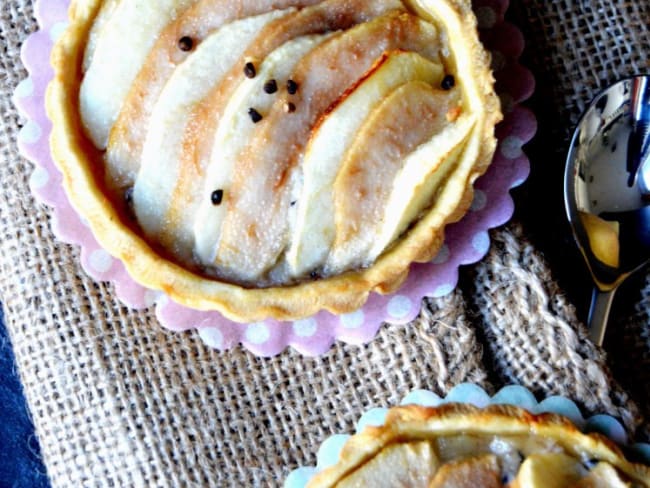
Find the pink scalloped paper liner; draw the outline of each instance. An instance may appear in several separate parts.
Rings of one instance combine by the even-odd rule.
[[[24,156],[36,165],[30,179],[31,190],[39,200],[53,208],[53,231],[61,241],[80,246],[83,269],[97,281],[109,281],[114,284],[118,298],[126,305],[136,310],[155,305],[157,318],[164,327],[174,331],[197,329],[204,343],[219,350],[227,350],[241,344],[259,356],[273,356],[291,346],[306,356],[324,354],[336,340],[362,345],[373,339],[383,322],[405,323],[417,316],[423,296],[441,297],[451,292],[457,284],[459,266],[474,263],[483,258],[490,246],[488,230],[503,224],[511,218],[514,206],[508,191],[524,182],[529,172],[529,162],[521,148],[536,133],[536,120],[532,112],[519,105],[534,93],[534,80],[529,71],[517,63],[525,45],[519,29],[504,21],[508,0],[476,0],[474,4],[483,42],[492,53],[498,94],[501,98],[505,119],[497,129],[499,145],[490,170],[475,184],[476,194],[471,210],[463,220],[447,228],[445,245],[432,263],[413,265],[405,285],[395,294],[387,296],[372,294],[366,304],[355,312],[339,316],[324,312],[297,322],[267,321],[249,324],[240,324],[227,320],[217,312],[202,312],[176,304],[161,293],[141,287],[128,274],[123,264],[108,254],[96,241],[89,228],[72,207],[63,190],[61,175],[51,159],[48,141],[51,127],[44,108],[44,92],[53,75],[49,60],[53,44],[66,27],[68,0],[37,0],[35,7],[40,30],[30,36],[23,45],[22,60],[30,75],[16,88],[14,102],[28,120],[18,136],[19,149]]]

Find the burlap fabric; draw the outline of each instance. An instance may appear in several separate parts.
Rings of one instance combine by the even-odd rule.
[[[577,401],[587,413],[603,412],[618,416],[630,432],[643,437],[644,418],[650,418],[650,279],[641,276],[624,287],[614,312],[606,355],[586,341],[582,322],[590,285],[564,220],[561,199],[561,176],[568,135],[585,105],[598,88],[625,75],[650,70],[650,4],[646,1],[527,0],[511,5],[510,16],[528,38],[525,60],[539,81],[535,98],[530,102],[540,121],[540,134],[528,150],[533,170],[529,183],[516,192],[517,216],[507,227],[492,231],[492,250],[481,263],[462,269],[459,288],[445,299],[425,300],[419,319],[405,326],[384,325],[377,339],[363,348],[339,344],[321,358],[305,358],[290,350],[273,359],[260,359],[242,349],[220,354],[205,347],[194,332],[179,334],[162,331],[151,312],[136,313],[119,305],[110,286],[91,281],[78,266],[78,249],[57,242],[52,234],[48,209],[35,202],[27,188],[31,165],[18,155],[15,139],[22,122],[9,100],[14,87],[25,75],[18,56],[21,43],[36,27],[30,0],[4,0],[0,14],[0,182],[3,190],[0,196],[0,291],[20,373],[53,486],[278,486],[290,470],[301,464],[314,464],[317,445],[330,433],[350,431],[358,415],[369,407],[395,405],[410,389],[427,388],[442,394],[461,381],[474,382],[492,391],[505,384],[520,383],[541,396],[560,393]]]

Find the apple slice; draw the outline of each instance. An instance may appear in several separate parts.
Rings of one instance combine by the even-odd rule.
[[[395,12],[376,18],[333,37],[316,48],[297,65],[293,75],[300,88],[292,100],[296,107],[295,113],[286,114],[283,109],[284,101],[279,99],[255,132],[255,136],[238,159],[232,186],[232,198],[223,225],[216,261],[217,266],[244,281],[259,281],[264,274],[278,263],[289,242],[289,212],[294,192],[292,185],[301,181],[300,171],[296,171],[313,127],[351,86],[356,88],[360,79],[386,51],[400,49],[416,51],[432,60],[439,60],[439,34],[433,25],[405,12]]]
[[[443,67],[413,52],[395,51],[383,55],[356,89],[345,95],[315,129],[308,144],[303,161],[303,186],[298,202],[297,217],[287,258],[293,276],[301,276],[323,264],[334,239],[335,229],[332,187],[344,159],[345,153],[353,143],[363,153],[370,148],[361,137],[356,137],[360,127],[386,96],[402,84],[412,80],[420,80],[427,84],[438,84],[443,76]],[[417,99],[409,98],[409,102],[420,103]],[[363,204],[355,198],[355,205]]]
[[[97,148],[106,149],[109,132],[116,119],[131,85],[159,34],[167,23],[196,0],[123,0],[113,9],[109,18],[102,20],[103,27],[97,35],[92,58],[93,60],[85,73],[80,89],[80,112],[89,136]]]
[[[276,100],[276,96],[267,94],[264,89],[268,80],[274,80],[276,88],[285,86],[297,62],[316,46],[329,38],[332,34],[299,37],[284,44],[269,55],[258,68],[257,77],[244,80],[230,98],[222,116],[214,139],[213,150],[208,168],[194,225],[195,249],[199,260],[203,262],[214,262],[222,222],[226,212],[232,178],[232,174],[236,160],[258,127],[252,122],[247,110],[253,106],[260,114],[266,114],[271,108]],[[226,198],[223,204],[215,205],[211,200],[211,194],[219,189]]]
[[[450,149],[463,142],[459,136],[453,137],[459,120],[453,126],[447,118],[450,113],[455,114],[458,110],[458,94],[454,91],[446,92],[435,89],[419,80],[405,84],[397,89],[376,109],[360,131],[355,145],[347,154],[333,187],[335,228],[335,239],[325,267],[327,274],[365,265],[374,259],[371,255],[375,248],[384,249],[388,232],[404,222],[408,224],[430,198],[432,192],[422,193],[422,183],[438,176],[437,171]],[[463,137],[470,127],[459,130]]]
[[[433,448],[428,441],[420,441],[390,445],[385,448],[374,457],[349,475],[337,483],[336,487],[343,488],[361,487],[386,488],[405,486],[415,488],[427,488],[430,480],[436,471],[439,463]]]
[[[184,148],[182,142],[187,122],[192,109],[224,76],[238,60],[246,47],[263,27],[279,17],[286,15],[286,11],[277,11],[233,22],[209,36],[184,63],[178,66],[162,93],[154,110],[143,151],[141,163],[133,194],[134,209],[140,225],[147,235],[163,243],[165,247],[173,246],[181,255],[190,256],[193,245],[192,221],[195,210],[191,194],[179,196],[186,200],[183,204],[175,203],[177,208],[183,209],[182,214],[168,215],[179,179],[188,177],[187,172],[182,170]]]

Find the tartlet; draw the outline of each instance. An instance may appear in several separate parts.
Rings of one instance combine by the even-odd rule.
[[[47,112],[53,123],[51,144],[54,160],[64,175],[64,187],[75,209],[87,220],[100,244],[124,263],[133,278],[146,287],[162,291],[181,304],[200,310],[217,310],[232,320],[247,322],[271,318],[282,320],[303,318],[322,310],[345,314],[362,306],[370,292],[391,293],[403,283],[411,263],[432,260],[443,243],[445,226],[462,218],[473,198],[473,182],[486,171],[496,148],[494,129],[501,117],[487,52],[479,42],[475,18],[469,0],[164,0],[71,0],[69,28],[56,45],[52,57],[55,76],[47,92]]]
[[[569,420],[555,414],[533,415],[518,407],[494,405],[481,409],[465,404],[452,404],[432,408],[410,405],[391,409],[383,427],[368,427],[348,440],[344,446],[338,463],[317,474],[307,486],[311,488],[369,486],[377,488],[399,486],[434,488],[493,487],[528,488],[650,487],[650,468],[629,462],[618,447],[608,439],[598,434],[582,434]]]

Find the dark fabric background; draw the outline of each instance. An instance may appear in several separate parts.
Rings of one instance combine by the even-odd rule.
[[[2,311],[0,311],[0,487],[25,488],[45,488],[49,486],[45,468],[41,461],[38,443],[23,395],[22,388],[16,373],[13,353],[4,323]]]

